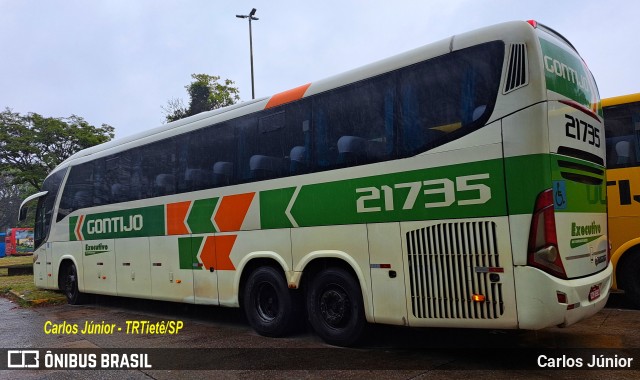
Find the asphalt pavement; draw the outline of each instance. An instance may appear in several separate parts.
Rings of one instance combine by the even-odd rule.
[[[24,308],[9,300],[0,297],[0,369],[17,363],[17,351],[38,351],[39,369],[1,370],[0,378],[55,379],[111,378],[144,379],[200,378],[214,376],[218,378],[305,378],[387,378],[391,379],[450,378],[526,379],[541,378],[619,378],[640,379],[640,311],[628,308],[621,295],[613,294],[606,308],[591,318],[565,328],[549,328],[537,331],[516,331],[461,329],[414,329],[386,326],[371,326],[362,344],[352,348],[336,348],[325,344],[307,329],[302,328],[292,336],[276,339],[259,336],[249,327],[241,310],[111,297],[96,297],[90,304],[79,306],[66,305]],[[107,366],[133,369],[101,369],[101,358],[114,354],[114,362],[106,362]],[[69,370],[64,368],[88,368],[95,357],[96,369]]]

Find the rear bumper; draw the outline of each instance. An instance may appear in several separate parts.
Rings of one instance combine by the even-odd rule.
[[[519,266],[515,268],[517,303],[518,325],[519,329],[528,329],[532,330],[555,326],[568,326],[597,313],[604,307],[608,299],[612,278],[612,266],[610,262],[605,270],[584,278],[568,280],[559,279],[533,267]],[[600,296],[592,301],[589,300],[590,290],[597,284],[600,288]],[[567,303],[560,303],[557,296],[558,292],[566,294]]]

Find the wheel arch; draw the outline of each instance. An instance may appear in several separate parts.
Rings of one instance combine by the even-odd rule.
[[[317,251],[311,253],[304,258],[296,268],[296,274],[300,274],[296,278],[295,286],[300,287],[305,293],[308,288],[308,283],[319,273],[324,269],[334,267],[342,268],[351,274],[358,282],[363,299],[363,303],[366,319],[370,322],[374,322],[373,313],[373,306],[370,289],[367,284],[365,275],[352,257],[344,252],[340,251]]]
[[[626,244],[620,247],[615,253],[612,257],[612,261],[614,264],[615,269],[613,279],[613,288],[618,289],[624,290],[627,280],[624,275],[624,269],[627,262],[640,255],[640,239],[635,240],[627,243],[631,243],[633,242],[636,244]]]
[[[288,266],[282,257],[274,252],[263,251],[265,252],[256,252],[246,256],[239,265],[235,282],[235,293],[238,297],[238,304],[240,307],[243,303],[243,291],[247,280],[253,271],[260,267],[269,266],[274,268],[280,272],[288,283],[291,276],[290,271]]]
[[[78,264],[74,256],[70,255],[63,255],[60,259],[58,265],[56,284],[57,284],[58,290],[63,290],[60,282],[61,278],[60,274],[62,273],[63,269],[70,265],[74,265],[76,268],[78,285],[78,289],[83,292],[85,290],[84,283],[84,276],[82,270]]]
[[[611,259],[615,269],[613,275],[612,287],[616,289],[624,289],[624,283],[625,279],[623,273],[626,261],[630,260],[632,256],[640,254],[640,237],[627,242],[621,246],[612,254]]]

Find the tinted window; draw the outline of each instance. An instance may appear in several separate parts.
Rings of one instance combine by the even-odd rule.
[[[630,103],[621,105],[608,107],[604,109],[606,143],[607,161],[607,167],[611,168],[635,166],[639,163],[640,155],[640,103]]]
[[[400,103],[397,116],[399,133],[401,141],[399,145],[401,156],[410,156],[460,137],[481,127],[487,121],[493,110],[499,87],[504,51],[504,43],[496,41],[458,51],[402,69],[398,74],[398,95]]]
[[[178,185],[178,169],[175,139],[168,139],[72,167],[62,195],[57,220],[61,220],[72,212],[78,209],[167,195],[176,194]]]
[[[388,73],[337,88],[317,95],[204,128],[72,167],[62,198],[58,221],[76,209],[187,192],[381,161],[411,156],[460,137],[483,126],[492,113],[498,91],[504,52],[504,43],[496,41],[445,55]]]
[[[392,158],[394,143],[394,101],[395,87],[392,75],[386,75],[333,90],[314,97],[313,102],[313,111],[316,163],[319,169],[364,164]]]

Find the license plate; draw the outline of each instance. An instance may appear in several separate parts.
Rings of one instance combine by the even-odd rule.
[[[600,297],[600,285],[594,285],[596,286],[592,286],[589,293],[589,301],[592,301]]]

